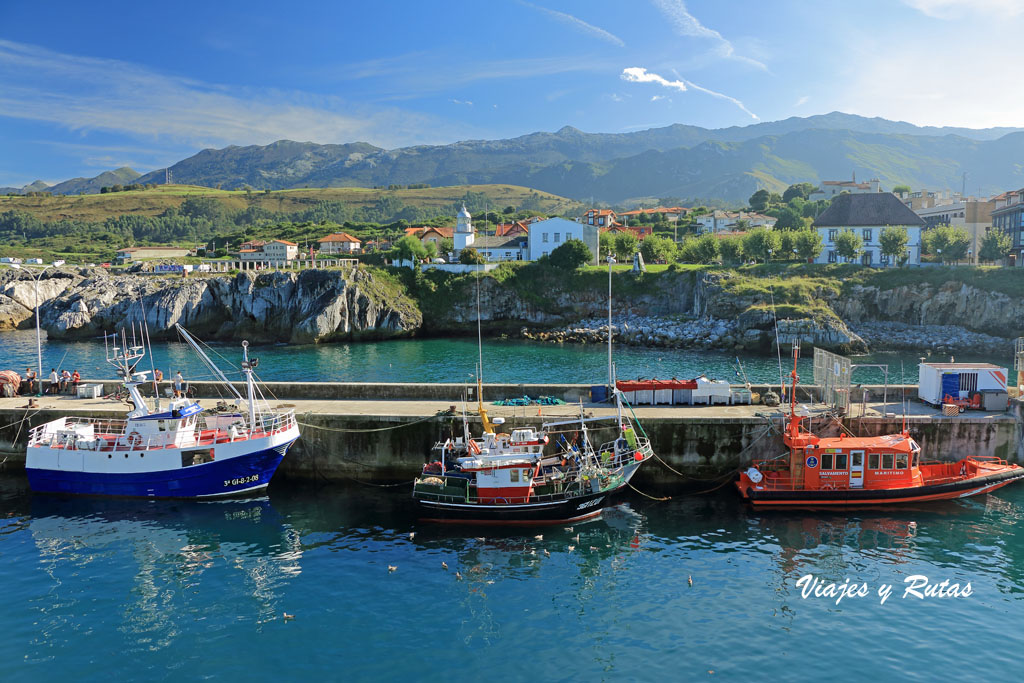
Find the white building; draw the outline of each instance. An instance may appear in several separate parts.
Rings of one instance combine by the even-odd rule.
[[[992,211],[995,206],[995,201],[977,200],[973,198],[959,199],[928,207],[916,208],[914,212],[925,221],[927,229],[939,225],[950,225],[965,228],[971,236],[970,259],[972,263],[977,264],[981,242],[992,223]]]
[[[878,193],[881,191],[880,182],[876,177],[865,183],[857,183],[854,176],[853,180],[849,181],[821,181],[819,189],[808,196],[808,200],[814,201],[824,199],[831,199],[844,193],[851,194],[857,194]]]
[[[578,239],[586,243],[594,257],[594,263],[597,263],[599,248],[598,226],[582,223],[561,218],[550,218],[531,225],[528,240],[529,260],[538,260],[542,256],[550,253],[566,241],[570,239]]]
[[[358,252],[361,247],[361,241],[348,233],[338,231],[318,240],[319,250],[319,254],[350,254]]]
[[[243,249],[239,250],[239,258],[243,261],[254,261],[280,263],[288,262],[297,258],[298,252],[298,244],[283,240],[273,240],[255,248]]]
[[[517,261],[526,260],[528,256],[528,235],[517,234],[513,236],[479,236],[474,243],[474,248],[489,261]]]
[[[773,217],[751,212],[733,212],[716,210],[709,213],[696,217],[697,234],[712,234],[724,232],[732,232],[740,229],[744,224],[746,229],[760,227],[773,228],[778,219]]]
[[[835,197],[828,208],[814,222],[813,226],[823,238],[823,249],[815,263],[830,263],[845,262],[836,249],[836,238],[842,230],[854,230],[861,238],[863,245],[859,261],[864,265],[896,265],[881,251],[880,234],[887,227],[903,227],[908,233],[907,258],[908,265],[919,265],[921,252],[921,231],[926,222],[907,207],[893,193],[874,193],[870,194],[844,194]]]
[[[453,237],[454,252],[458,253],[463,249],[473,245],[475,240],[475,232],[471,222],[471,216],[464,204],[461,210],[457,215],[457,223]]]

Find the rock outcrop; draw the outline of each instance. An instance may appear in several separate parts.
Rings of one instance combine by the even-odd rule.
[[[42,326],[52,338],[94,337],[108,331],[146,322],[153,339],[174,337],[174,323],[179,323],[207,339],[248,339],[258,342],[314,343],[328,341],[367,338],[379,339],[406,335],[420,328],[422,317],[414,302],[397,287],[362,268],[351,270],[310,270],[295,272],[240,273],[234,276],[193,276],[182,278],[145,275],[114,275],[95,270],[46,272],[40,282],[40,297],[47,295],[40,308]],[[12,291],[11,302],[18,307],[25,300],[25,279],[7,284],[3,291]],[[21,312],[0,299],[0,322],[8,308],[13,321]]]

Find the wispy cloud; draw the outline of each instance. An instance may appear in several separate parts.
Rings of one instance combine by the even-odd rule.
[[[683,0],[652,0],[655,5],[666,16],[678,35],[708,39],[715,43],[715,52],[722,58],[733,60],[767,71],[767,65],[755,59],[736,54],[733,44],[718,32],[705,26],[693,15],[689,12]]]
[[[759,120],[758,116],[749,110],[740,100],[716,91],[711,90],[685,79],[671,81],[642,67],[631,67],[623,70],[621,78],[629,82],[646,83],[654,83],[664,87],[678,90],[682,92],[692,89],[732,103],[755,120]]]
[[[805,104],[809,101],[810,97],[808,95],[804,95],[797,100],[793,106],[795,107],[799,107]]]
[[[542,12],[556,19],[581,31],[589,34],[620,47],[625,47],[625,43],[622,39],[607,31],[584,21],[572,15],[558,11],[535,5],[524,0],[519,0],[520,4]]]
[[[953,19],[973,15],[996,15],[1001,17],[1014,16],[1024,13],[1024,3],[1019,0],[902,0],[905,4],[931,17],[942,19]]]
[[[123,132],[165,141],[172,140],[196,146],[216,146],[226,144],[261,144],[284,138],[330,142],[368,141],[383,146],[458,140],[459,131],[425,115],[400,110],[353,105],[338,98],[303,93],[224,86],[161,73],[124,61],[65,54],[30,45],[0,39],[0,116],[48,122],[76,130],[103,130]]]
[[[473,101],[454,99],[455,98],[451,99],[450,98],[450,102],[461,105],[473,106]]]

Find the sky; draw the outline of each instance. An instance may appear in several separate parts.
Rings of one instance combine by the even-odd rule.
[[[166,166],[206,148],[269,143],[281,139],[327,143],[368,142],[385,148],[511,137],[570,125],[588,132],[627,132],[679,123],[715,128],[839,111],[938,126],[1024,126],[1024,91],[1015,83],[1024,55],[1024,0],[614,0],[399,0],[312,2],[210,1],[82,3],[51,0],[45,7],[15,0],[0,0],[0,186],[21,186],[38,179],[51,183],[125,166],[144,172]]]

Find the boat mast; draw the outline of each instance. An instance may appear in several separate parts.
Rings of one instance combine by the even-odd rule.
[[[795,408],[796,404],[796,387],[798,379],[797,372],[797,360],[799,356],[799,345],[797,341],[793,342],[793,369],[791,373],[791,408],[789,430],[790,436],[794,438],[798,436],[799,430],[799,418],[796,414]]]
[[[609,277],[608,282],[608,376],[610,388],[614,391],[615,387],[613,374],[612,361],[612,266],[615,262],[614,257],[610,251],[607,257],[608,265],[608,273]]]
[[[242,371],[246,380],[249,426],[250,433],[255,427],[255,411],[254,388],[252,376],[252,367],[249,361],[247,350],[249,345],[247,341],[243,340],[242,344],[243,350]]]
[[[477,383],[478,409],[481,419],[484,433],[489,433],[493,432],[493,428],[490,422],[488,414],[483,404],[482,393],[482,387],[483,383],[482,378],[483,369],[482,356],[482,335],[481,316],[480,293],[482,274],[482,263],[481,269],[478,273],[477,278],[476,296],[478,339],[478,354]]]

